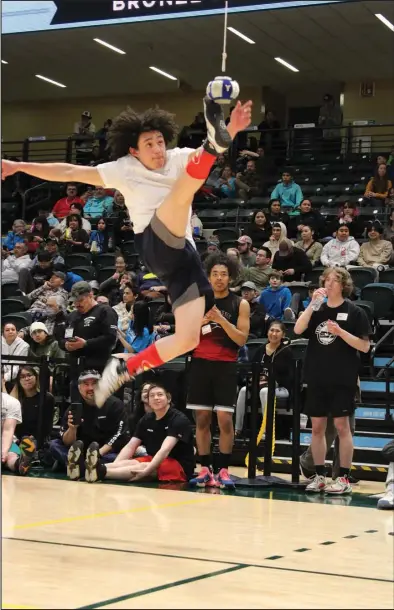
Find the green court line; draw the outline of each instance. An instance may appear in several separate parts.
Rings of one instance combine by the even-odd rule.
[[[179,555],[175,555],[142,551],[136,551],[132,550],[107,547],[102,547],[69,543],[12,537],[3,537],[4,540],[27,542],[52,545],[112,552],[117,552],[138,555],[143,555],[167,558],[181,559],[193,561],[198,561],[206,563],[220,563],[226,565],[235,566],[242,565],[245,567],[253,567],[266,569],[281,570],[299,573],[314,574],[361,580],[367,580],[381,582],[392,583],[392,579],[387,579],[376,577],[369,577],[337,573],[324,572],[299,568],[295,568],[277,567],[272,565],[256,564],[251,564],[247,563],[241,564],[225,560],[194,557]],[[273,556],[265,559],[280,558],[283,556]]]
[[[334,541],[326,541],[318,544],[326,546],[331,545],[337,543]]]
[[[365,533],[376,533],[379,531],[375,529],[371,529],[373,530],[366,530]]]
[[[270,560],[275,560],[283,558],[285,556],[278,555],[274,555],[272,556],[266,557],[263,559]]]
[[[105,600],[92,604],[80,607],[76,610],[87,610],[104,607],[108,605],[117,603],[157,592],[191,583],[209,578],[236,571],[249,567],[244,564],[238,564],[231,567],[197,576],[188,578],[162,585],[134,592],[135,593],[128,594]]]
[[[296,549],[292,552],[304,552],[309,551],[312,549],[306,548],[298,548],[300,549]]]
[[[345,536],[342,538],[347,539],[353,539],[359,537],[356,535],[347,535],[349,536]]]

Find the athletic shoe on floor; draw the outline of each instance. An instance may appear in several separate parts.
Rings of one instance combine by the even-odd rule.
[[[217,487],[217,483],[211,470],[207,467],[202,467],[197,477],[190,479],[189,484],[193,487]]]
[[[235,485],[231,478],[230,477],[228,470],[224,468],[222,468],[219,472],[216,479],[218,484],[221,489],[233,490],[235,489]]]
[[[19,474],[23,476],[27,474],[31,467],[34,459],[35,459],[37,446],[34,437],[30,436],[24,436],[21,440],[19,447],[21,454],[19,460],[18,468]]]
[[[326,477],[324,476],[319,475],[315,474],[315,475],[311,481],[307,486],[305,489],[306,492],[313,493],[320,493],[325,491],[327,483],[326,481]]]
[[[89,483],[93,483],[104,479],[106,472],[105,466],[101,463],[100,458],[99,447],[98,443],[94,442],[89,445],[86,453],[85,464],[85,480]]]
[[[360,480],[356,478],[351,475],[349,475],[348,479],[349,483],[353,486],[355,485],[359,485],[360,481]]]
[[[115,358],[111,358],[108,362],[102,374],[101,378],[96,385],[95,390],[95,400],[96,404],[99,408],[103,406],[108,397],[115,393],[121,386],[132,378],[128,372],[125,361],[123,359]]]
[[[377,507],[378,509],[387,510],[394,510],[394,483],[388,485],[385,494],[378,500]]]
[[[223,111],[221,106],[206,96],[204,99],[204,112],[207,128],[207,138],[203,145],[204,149],[211,154],[216,155],[224,153],[229,147],[232,141],[230,134],[228,133],[224,119]]]
[[[84,446],[82,441],[75,441],[71,446],[68,452],[67,461],[67,476],[72,480],[77,480],[81,477],[81,472],[84,461]]]
[[[352,493],[352,488],[347,478],[345,477],[338,477],[325,487],[325,493],[335,495],[346,495]]]

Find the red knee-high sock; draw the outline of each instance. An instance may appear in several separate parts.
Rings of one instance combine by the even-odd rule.
[[[199,149],[193,157],[188,163],[186,167],[186,172],[193,178],[201,180],[205,180],[209,175],[211,169],[216,160],[216,156],[211,154],[203,149]]]
[[[127,368],[129,373],[133,376],[136,372],[140,372],[161,366],[164,362],[160,357],[157,350],[155,342],[144,350],[138,354],[130,358],[126,363]]]

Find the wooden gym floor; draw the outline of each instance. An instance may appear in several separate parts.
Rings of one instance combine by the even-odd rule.
[[[383,491],[383,484],[361,483],[351,498],[322,499],[291,491],[238,492],[234,494],[184,491],[147,486],[78,483],[57,479],[11,476],[3,476],[2,487],[3,522],[3,560],[2,609],[39,608],[323,608],[393,608],[394,513],[376,510],[376,499],[369,496]]]

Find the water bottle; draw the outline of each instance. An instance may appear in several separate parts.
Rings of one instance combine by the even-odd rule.
[[[327,298],[323,296],[319,296],[313,303],[312,301],[312,309],[315,313],[316,312],[320,309],[322,304],[323,304],[326,299]]]

